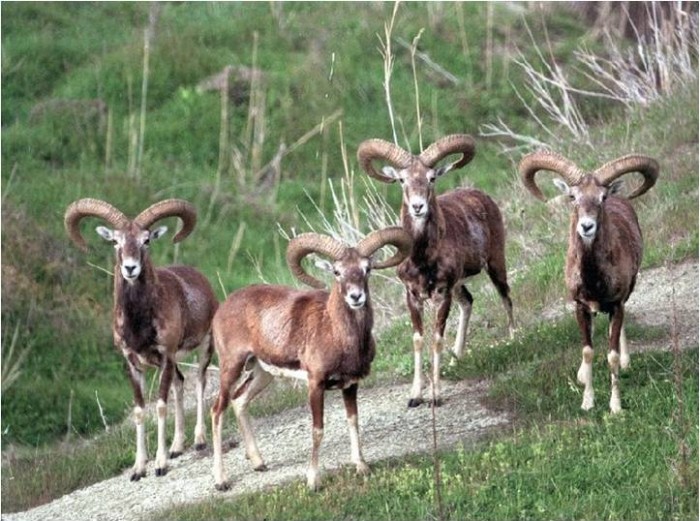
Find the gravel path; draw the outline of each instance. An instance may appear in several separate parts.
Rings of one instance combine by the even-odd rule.
[[[4,521],[39,521],[89,519],[104,521],[138,521],[162,509],[215,496],[229,497],[297,479],[304,479],[311,445],[310,416],[305,406],[254,420],[261,452],[269,468],[267,472],[253,472],[240,447],[235,447],[224,455],[224,465],[234,487],[226,493],[215,492],[213,485],[210,451],[198,454],[191,450],[172,462],[166,477],[155,478],[151,461],[147,478],[136,483],[129,482],[127,470],[121,475],[74,492],[47,504],[25,512],[1,515]],[[370,465],[378,461],[411,453],[431,451],[432,445],[431,408],[424,406],[410,410],[405,406],[410,384],[360,389],[358,401],[361,439],[365,458]],[[667,349],[671,346],[670,333],[675,299],[678,336],[682,347],[698,346],[698,263],[688,263],[649,270],[640,274],[637,287],[627,307],[627,316],[639,324],[668,327],[669,334],[652,345],[640,345],[631,340],[629,349],[632,353],[648,349]],[[511,418],[505,413],[486,410],[481,403],[488,387],[486,382],[461,381],[455,383],[444,381],[444,405],[436,410],[436,425],[438,444],[443,447],[472,443],[494,429],[508,424]],[[321,451],[321,466],[326,470],[337,469],[349,462],[349,442],[341,393],[329,392],[326,401],[326,429]],[[553,317],[568,311],[563,302],[546,315]],[[228,411],[226,421],[235,422],[233,412]]]

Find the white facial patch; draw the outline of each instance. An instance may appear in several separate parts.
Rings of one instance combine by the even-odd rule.
[[[595,220],[589,217],[581,217],[578,221],[577,227],[577,231],[579,235],[583,240],[586,244],[590,244],[595,237],[597,230],[597,224]]]

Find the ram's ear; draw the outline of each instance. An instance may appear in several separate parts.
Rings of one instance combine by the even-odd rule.
[[[394,167],[390,165],[385,165],[387,166],[382,167],[382,173],[387,177],[395,181],[401,179],[401,177],[399,171]]]
[[[332,263],[327,260],[323,259],[319,259],[314,262],[316,267],[322,270],[332,274],[334,273],[334,268]]]
[[[150,232],[149,237],[150,240],[155,240],[161,237],[166,233],[168,229],[167,226],[160,226]]]
[[[109,242],[114,242],[115,240],[114,232],[112,229],[102,226],[97,226],[96,229],[97,234],[105,240]]]
[[[563,194],[567,195],[571,195],[571,189],[569,185],[564,181],[563,180],[558,178],[554,178],[553,180],[552,178],[553,183]]]
[[[608,195],[615,195],[621,192],[621,189],[624,184],[624,179],[620,178],[608,184]]]

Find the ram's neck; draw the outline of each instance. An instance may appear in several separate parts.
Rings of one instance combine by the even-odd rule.
[[[437,247],[444,235],[445,231],[445,223],[443,214],[435,200],[431,200],[428,214],[425,219],[415,219],[409,215],[408,211],[402,208],[402,227],[409,233],[413,239],[413,245],[411,255],[412,260],[417,264],[421,265],[431,261],[430,257],[432,253],[437,251]]]
[[[156,343],[157,335],[155,324],[158,300],[157,289],[157,274],[150,262],[145,262],[140,275],[134,282],[127,282],[119,273],[118,265],[115,269],[114,298],[114,311],[116,332],[127,348],[139,352],[152,346]]]

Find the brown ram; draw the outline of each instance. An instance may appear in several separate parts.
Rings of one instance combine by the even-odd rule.
[[[167,457],[173,458],[183,453],[185,440],[184,425],[183,392],[184,377],[177,366],[177,360],[199,346],[199,366],[197,386],[197,420],[195,428],[195,447],[202,450],[206,445],[204,422],[204,390],[206,383],[206,371],[214,350],[210,333],[211,321],[219,304],[207,279],[195,269],[185,266],[154,267],[148,252],[148,244],[168,231],[165,225],[151,230],[152,225],[166,217],[177,216],[183,221],[183,228],[172,238],[175,243],[190,235],[196,222],[196,209],[186,201],[172,199],[153,204],[131,221],[119,210],[104,201],[93,199],[82,199],[72,203],[65,212],[65,227],[71,239],[83,250],[88,249],[78,226],[84,217],[98,217],[114,228],[99,226],[96,232],[104,239],[114,243],[116,251],[114,283],[113,335],[115,345],[125,358],[134,394],[134,420],[136,427],[137,449],[131,480],[135,481],[146,475],[147,456],[144,419],[144,370],[147,365],[161,370],[157,407],[158,421],[158,443],[155,474],[160,477],[167,472]],[[165,432],[168,393],[173,382],[175,401],[175,432],[170,451],[166,453],[166,436]]]
[[[538,199],[546,200],[535,181],[535,174],[541,170],[550,171],[562,178],[554,180],[555,184],[571,201],[572,206],[565,272],[565,278],[570,297],[575,303],[577,320],[583,341],[582,362],[577,375],[579,382],[584,385],[582,408],[587,411],[594,406],[594,393],[592,383],[592,315],[601,312],[608,314],[610,319],[608,361],[611,372],[611,387],[610,409],[613,414],[622,411],[618,381],[619,369],[629,367],[629,357],[623,323],[625,304],[633,290],[642,259],[643,247],[642,234],[635,211],[627,200],[643,194],[655,184],[659,170],[658,163],[653,158],[637,155],[627,155],[607,163],[591,173],[585,172],[568,159],[550,151],[540,151],[524,157],[518,167],[525,187]],[[619,195],[621,176],[634,172],[642,174],[644,181],[626,199]]]
[[[485,269],[500,295],[507,314],[509,331],[512,338],[514,329],[505,258],[505,230],[500,210],[489,196],[477,189],[459,188],[439,196],[434,192],[437,178],[453,169],[466,165],[474,156],[474,141],[469,135],[450,135],[439,140],[416,156],[387,141],[376,139],[367,140],[360,145],[357,156],[361,167],[372,177],[386,183],[400,182],[404,191],[400,213],[403,227],[412,236],[414,243],[410,257],[398,268],[398,274],[405,286],[407,303],[413,326],[414,372],[413,384],[408,405],[414,407],[422,403],[423,376],[421,369],[421,356],[423,345],[423,302],[431,299],[436,308],[432,347],[432,399],[436,404],[440,404],[440,360],[446,323],[453,297],[461,309],[453,353],[458,358],[463,352],[473,299],[465,284],[465,279]],[[437,163],[453,153],[463,155],[458,161],[436,168]],[[380,170],[374,169],[373,161],[382,161],[389,164]]]
[[[375,343],[372,336],[373,316],[368,284],[370,270],[392,267],[401,262],[410,250],[411,239],[402,229],[397,227],[374,232],[359,243],[355,248],[349,247],[330,237],[311,233],[298,236],[290,242],[287,252],[287,261],[294,276],[317,290],[300,290],[285,286],[255,285],[233,292],[219,309],[214,318],[212,328],[215,346],[219,358],[221,382],[219,396],[212,408],[215,486],[219,490],[228,490],[222,459],[222,419],[228,404],[232,402],[247,455],[256,471],[266,468],[258,450],[247,412],[248,404],[277,376],[298,378],[307,382],[312,421],[312,452],[307,477],[309,488],[316,489],[319,485],[318,454],[323,435],[324,392],[329,389],[342,389],[350,433],[351,459],[360,474],[369,471],[360,451],[356,400],[359,380],[368,375],[375,352]],[[329,291],[321,289],[324,284],[304,271],[300,261],[312,252],[333,260],[316,264],[334,275],[335,281]],[[373,260],[372,255],[384,245],[393,245],[399,250],[390,258],[380,262]]]

